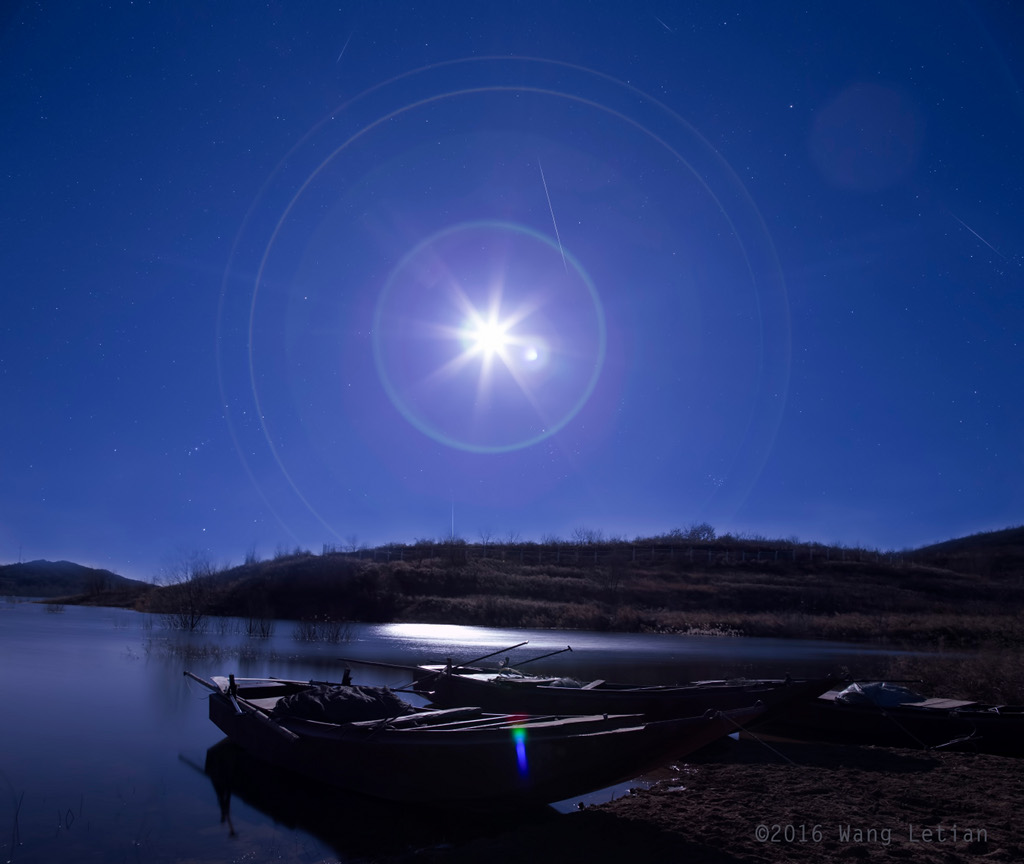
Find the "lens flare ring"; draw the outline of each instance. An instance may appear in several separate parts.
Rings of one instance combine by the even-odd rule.
[[[268,274],[268,263],[287,222],[294,220],[299,200],[324,191],[318,182],[328,167],[374,133],[385,132],[390,123],[419,108],[451,100],[493,94],[561,99],[569,111],[593,108],[656,143],[684,176],[701,185],[728,225],[734,239],[753,294],[759,359],[745,428],[718,461],[731,478],[727,489],[717,488],[708,494],[740,504],[761,470],[780,424],[789,378],[789,318],[784,282],[766,225],[737,173],[691,125],[667,106],[627,82],[576,64],[536,57],[478,57],[453,60],[414,69],[365,90],[326,115],[301,138],[266,179],[239,228],[224,273],[218,314],[217,371],[225,418],[237,452],[256,490],[282,526],[292,533],[276,502],[279,493],[264,489],[264,472],[257,462],[257,432],[285,481],[308,511],[336,537],[339,531],[317,510],[312,491],[293,456],[284,457],[290,434],[284,413],[264,384],[278,371],[276,334],[257,328],[257,312],[267,294],[282,286],[281,274]],[[504,345],[508,359],[518,364],[520,373],[551,370],[558,358],[553,346],[539,339],[528,344]],[[476,358],[498,373],[505,364],[501,352],[481,347]],[[251,407],[243,406],[234,391],[244,357]],[[262,235],[263,217],[276,213],[279,217],[271,232]],[[241,326],[235,315],[243,304],[248,310],[248,326]],[[462,86],[467,68],[474,72],[474,87]],[[238,296],[238,285],[250,285],[247,296]],[[551,87],[552,73],[558,74],[558,86]],[[288,453],[302,453],[303,447],[292,447]]]

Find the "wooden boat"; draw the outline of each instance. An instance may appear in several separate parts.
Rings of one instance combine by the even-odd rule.
[[[213,678],[211,682],[186,673],[212,690],[209,699],[209,717],[232,741],[266,761],[346,790],[388,800],[465,806],[532,805],[562,800],[632,779],[737,730],[765,711],[762,705],[666,721],[644,722],[637,716],[529,716],[486,713],[476,707],[437,710],[417,709],[406,705],[406,713],[397,716],[389,703],[372,719],[337,722],[292,713],[283,707],[305,698],[314,702],[331,697],[331,691],[387,692],[385,688],[356,688],[272,679]]]
[[[740,679],[695,681],[673,686],[627,684],[596,680],[585,683],[560,678],[525,675],[513,669],[488,670],[464,666],[427,665],[417,667],[413,689],[436,706],[444,708],[468,704],[481,706],[485,711],[504,712],[576,714],[642,714],[649,720],[699,715],[707,710],[730,710],[761,701],[770,715],[786,710],[790,705],[813,698],[829,688],[836,681],[832,676],[810,679]]]
[[[843,689],[833,689],[759,725],[759,732],[798,739],[926,749],[942,748],[980,752],[1024,758],[1024,706],[997,705],[943,698],[927,698],[906,688],[883,682],[855,684]]]

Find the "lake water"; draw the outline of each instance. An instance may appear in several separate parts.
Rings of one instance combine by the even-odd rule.
[[[405,663],[467,661],[528,639],[529,644],[508,653],[514,663],[570,646],[573,650],[536,663],[544,673],[661,684],[702,677],[811,675],[845,666],[862,678],[878,673],[890,652],[865,646],[789,640],[507,630],[435,625],[351,625],[338,643],[296,641],[293,622],[276,622],[270,638],[248,638],[240,620],[213,620],[205,634],[186,634],[162,628],[160,618],[122,610],[67,607],[59,613],[31,603],[0,603],[0,743],[0,860],[18,862],[309,862],[371,860],[377,851],[395,853],[455,841],[466,828],[459,816],[377,804],[264,771],[258,762],[228,746],[207,715],[207,690],[183,676],[185,669],[203,677],[233,673],[240,676],[338,680],[344,668],[338,657]],[[355,682],[399,687],[409,682],[405,672],[351,665]],[[551,809],[535,818],[560,818]],[[477,821],[472,830],[487,831],[486,822]]]

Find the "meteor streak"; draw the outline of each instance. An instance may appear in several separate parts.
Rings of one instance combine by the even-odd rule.
[[[560,238],[546,181],[542,165],[538,157],[538,164],[546,197],[554,228],[556,239],[566,273],[568,276],[568,269],[563,247]]]
[[[354,33],[354,32],[350,33],[343,46],[340,52],[336,61],[336,64],[340,62],[349,44]]]
[[[998,255],[1005,260],[1007,260],[1004,255],[976,231],[969,226],[964,221],[954,214],[950,212],[953,217],[957,221],[967,230]]]

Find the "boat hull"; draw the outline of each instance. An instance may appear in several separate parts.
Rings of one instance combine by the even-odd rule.
[[[268,762],[349,791],[395,801],[466,805],[532,805],[565,799],[634,778],[675,758],[679,758],[733,731],[764,711],[761,705],[733,712],[647,723],[635,717],[581,717],[515,720],[481,715],[475,720],[458,721],[440,726],[394,728],[382,723],[328,723],[288,718],[275,718],[222,691],[210,694],[210,718],[233,742]]]
[[[575,714],[640,714],[651,720],[701,715],[708,710],[733,710],[759,702],[765,705],[768,716],[799,701],[812,699],[829,688],[834,680],[830,678],[797,680],[781,679],[737,682],[708,682],[676,687],[633,687],[621,685],[604,685],[589,689],[537,683],[533,680],[435,671],[422,669],[416,689],[435,706],[477,705],[487,711],[504,712]]]
[[[785,714],[769,719],[759,727],[762,732],[797,739],[921,749],[937,748],[979,752],[1024,758],[1024,707],[1004,707],[999,711],[966,703],[959,709],[929,707],[927,703],[883,707],[844,703],[836,700],[837,691],[831,691],[818,698],[806,701]],[[927,700],[933,704],[950,700]]]

